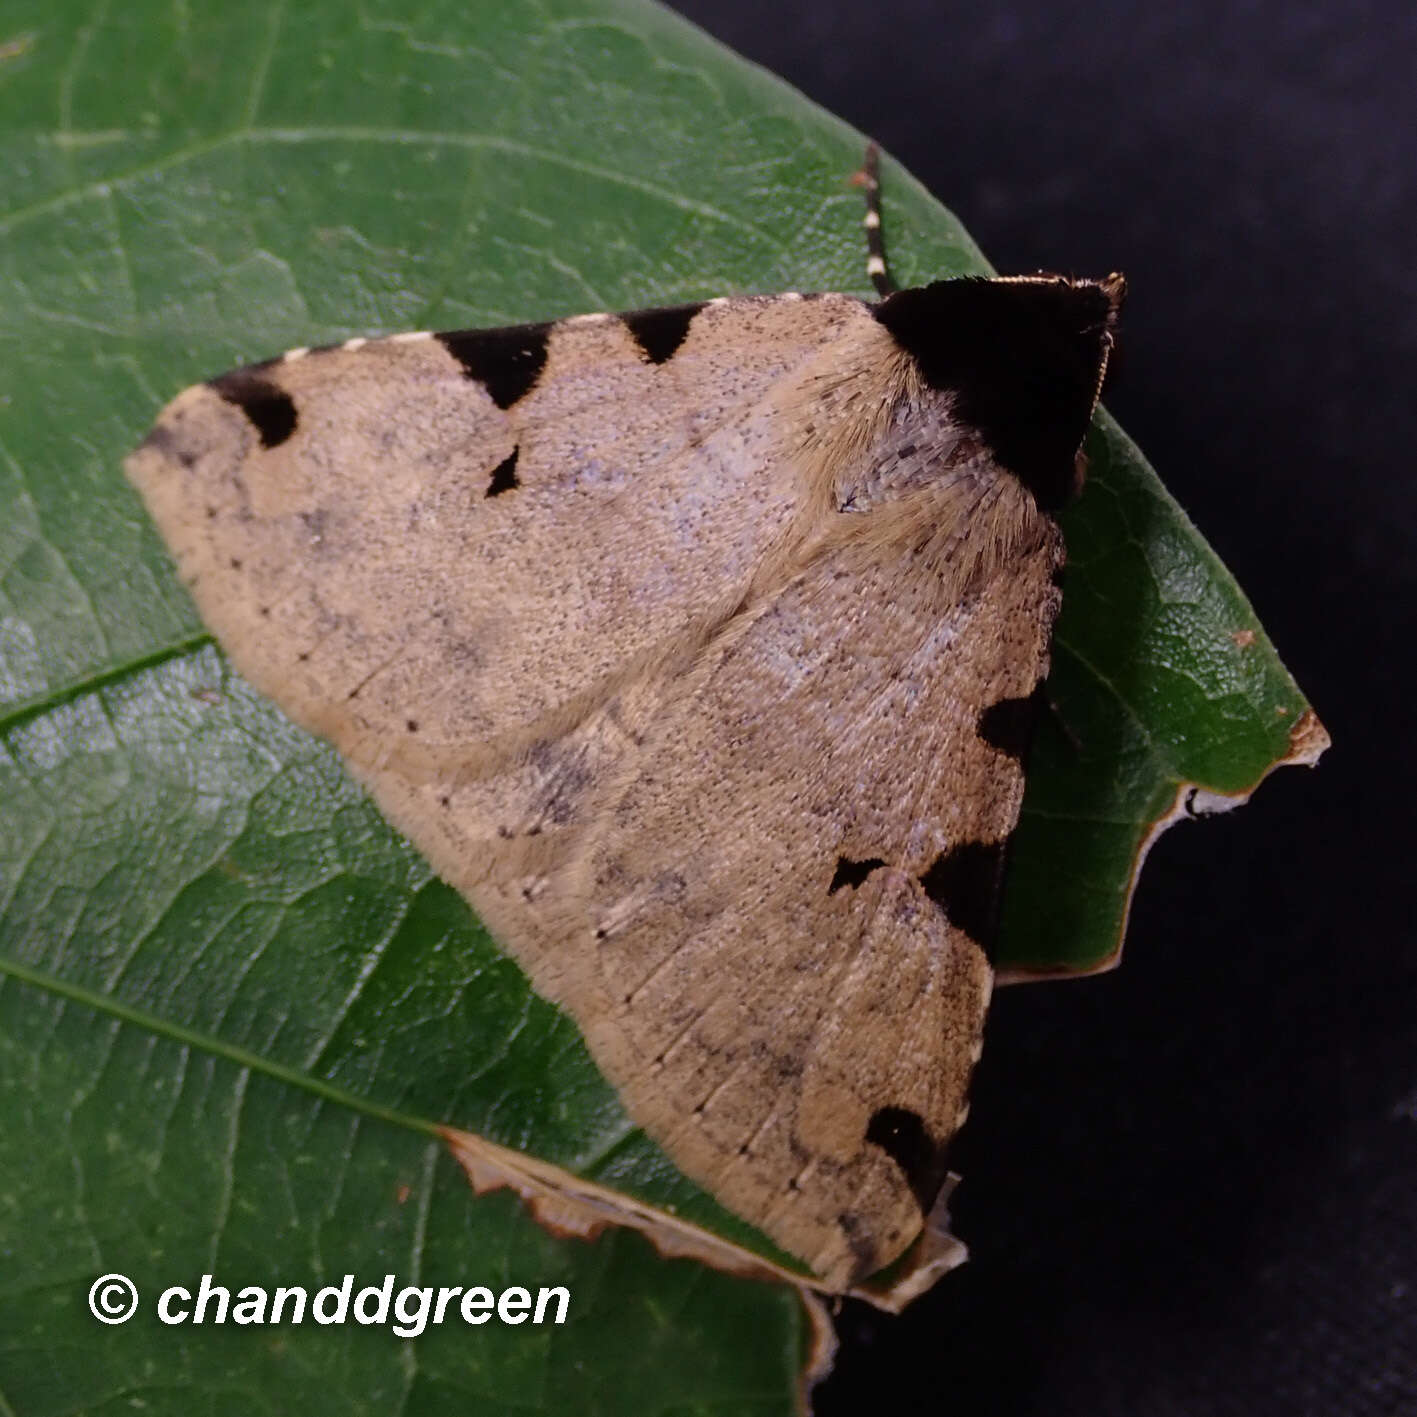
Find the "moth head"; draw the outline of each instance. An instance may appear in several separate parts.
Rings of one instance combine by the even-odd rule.
[[[989,447],[998,463],[1021,481],[1044,512],[1056,512],[1081,486],[1079,450],[1102,389],[1126,283],[1117,273],[1100,280],[1082,280],[1050,274],[1021,277],[949,279],[889,296],[873,311],[902,349],[913,358],[923,383],[950,399],[953,416],[976,432]]]

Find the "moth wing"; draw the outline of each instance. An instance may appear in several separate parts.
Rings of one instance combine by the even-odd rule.
[[[559,739],[611,690],[742,593],[765,548],[793,513],[795,488],[755,447],[773,420],[756,412],[784,380],[851,321],[871,321],[860,301],[831,297],[761,298],[446,336],[404,336],[288,355],[187,390],[167,408],[127,466],[204,617],[240,672],[300,723],[328,737],[355,768],[394,765],[408,782],[467,783],[519,763],[494,794],[463,802],[462,834],[496,841],[509,822],[525,831],[570,796],[532,762],[538,743]]]
[[[899,524],[912,536],[936,519],[953,528],[952,564],[992,567],[962,595],[906,541],[846,537],[787,582],[763,583],[813,496],[780,439],[803,413],[801,371],[838,363],[841,337],[885,338],[859,301],[825,297],[715,303],[655,327],[642,315],[315,352],[228,376],[178,396],[128,466],[202,611],[238,668],[294,718],[332,739],[391,818],[466,896],[543,992],[567,1006],[631,1112],[691,1175],[838,1286],[885,1264],[915,1234],[960,1112],[989,986],[980,937],[1023,786],[1019,763],[981,731],[981,712],[1027,698],[1046,665],[1059,540],[1003,557],[989,517],[957,525],[920,502]]]
[[[982,559],[984,578],[961,598],[942,603],[939,576],[906,546],[883,548],[867,539],[830,554],[724,637],[665,702],[651,737],[599,835],[569,877],[554,880],[520,930],[564,939],[581,976],[568,997],[595,1054],[638,1118],[685,1171],[841,1288],[893,1260],[917,1233],[946,1174],[945,1147],[960,1122],[993,979],[986,955],[1006,843],[1016,822],[1023,789],[1021,726],[1046,670],[1063,548],[1055,524],[1040,520],[1036,543],[1011,555]],[[994,535],[983,515],[965,537]]]

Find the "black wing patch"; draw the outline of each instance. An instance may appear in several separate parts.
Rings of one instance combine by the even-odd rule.
[[[499,408],[508,409],[529,393],[538,381],[546,362],[549,325],[544,323],[489,330],[440,333],[436,337],[460,364],[468,377],[480,381]]]
[[[625,314],[620,317],[652,364],[658,365],[664,363],[676,353],[686,337],[692,320],[705,307],[701,302],[677,307],[647,309]]]
[[[209,386],[225,401],[241,410],[257,431],[263,447],[272,448],[284,443],[295,431],[298,421],[297,411],[290,395],[275,385],[249,370],[238,370],[211,381]]]
[[[844,887],[859,887],[875,869],[885,866],[886,862],[880,858],[857,860],[841,856],[838,861],[834,875],[828,889],[828,895],[833,894]]]
[[[492,471],[487,489],[484,495],[487,499],[518,488],[520,484],[515,471],[518,457],[519,449],[514,447],[511,453]]]
[[[929,1214],[947,1174],[946,1146],[933,1139],[919,1114],[894,1105],[876,1109],[868,1124],[864,1139],[881,1147],[899,1167],[923,1214]]]
[[[999,461],[1024,483],[1042,511],[1053,513],[1066,502],[1074,484],[1074,457],[1087,429],[1119,298],[1099,284],[1075,284],[1064,280],[1012,282],[965,277],[892,294],[872,311],[901,347],[915,358],[921,376],[929,386],[954,394],[956,416],[981,434]]]
[[[960,930],[987,952],[991,952],[997,920],[1006,842],[985,843],[969,841],[957,844],[939,856],[919,879],[927,895],[943,909],[951,925]]]
[[[977,736],[990,746],[1022,763],[1030,747],[1041,702],[1043,686],[1041,682],[1030,695],[999,700],[981,712],[976,727]]]

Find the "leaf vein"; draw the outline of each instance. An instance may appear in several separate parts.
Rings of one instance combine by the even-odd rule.
[[[157,648],[153,651],[107,667],[72,683],[11,705],[0,718],[0,740],[6,739],[10,733],[35,718],[64,706],[91,693],[99,693],[106,688],[137,674],[199,651],[212,644],[210,633],[202,632]]]

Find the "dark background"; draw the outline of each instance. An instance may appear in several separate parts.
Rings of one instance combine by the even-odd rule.
[[[899,1321],[847,1303],[837,1371],[816,1394],[816,1413],[1179,1415],[1417,1414],[1417,980],[1411,827],[1417,388],[1417,7],[1368,3],[1032,4],[680,0],[677,9],[879,140],[963,219],[1001,271],[1127,272],[1124,365],[1107,401],[1233,571],[1336,742],[1318,770],[1278,773],[1243,810],[1168,834],[1152,854],[1136,900],[1124,967],[1099,979],[1000,992],[957,1159],[956,1226],[973,1258]]]

